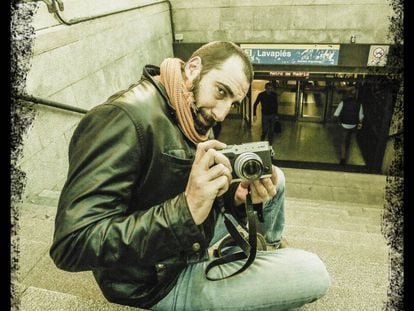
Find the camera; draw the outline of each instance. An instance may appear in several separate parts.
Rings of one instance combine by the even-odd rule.
[[[238,181],[245,180],[249,181],[272,176],[272,158],[274,154],[272,146],[266,141],[258,141],[260,142],[245,143],[238,145],[230,145],[223,149],[217,151],[224,155],[229,159],[233,169],[232,173],[233,181]]]

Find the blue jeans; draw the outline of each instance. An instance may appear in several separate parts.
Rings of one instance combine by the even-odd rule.
[[[210,310],[214,311],[219,310],[286,310],[300,307],[321,297],[326,293],[331,283],[330,277],[324,265],[317,255],[303,250],[289,247],[271,251],[258,251],[255,260],[249,268],[238,275],[219,281],[210,281],[205,278],[205,269],[211,260],[189,264],[179,277],[176,285],[167,296],[150,309],[157,311],[164,310],[193,311]],[[265,220],[261,228],[268,244],[277,244],[282,237],[284,224],[284,190],[285,182],[283,173],[278,167],[278,190],[276,196],[264,204],[263,212]],[[239,269],[243,264],[245,260],[238,260],[212,269],[208,275],[214,277],[227,275]],[[221,219],[219,219],[216,226],[215,236],[211,242],[212,245],[226,235],[227,231]]]

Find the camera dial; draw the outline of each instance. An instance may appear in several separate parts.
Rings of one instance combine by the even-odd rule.
[[[237,157],[234,163],[234,169],[237,176],[242,179],[249,180],[254,180],[259,179],[263,172],[263,163],[260,157],[255,153],[250,152],[246,152]]]

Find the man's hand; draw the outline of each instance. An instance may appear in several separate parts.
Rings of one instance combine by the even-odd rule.
[[[362,129],[362,123],[358,123],[357,128],[358,130]]]
[[[240,205],[246,203],[246,198],[248,191],[248,187],[250,184],[251,196],[253,204],[261,203],[267,201],[276,195],[277,178],[277,174],[276,167],[272,165],[272,176],[269,178],[264,178],[250,182],[242,181],[239,185],[236,191],[234,201],[235,199],[235,206]]]
[[[185,192],[188,206],[195,223],[198,225],[204,222],[210,211],[215,198],[225,193],[228,189],[232,179],[231,170],[231,164],[227,157],[215,150],[225,148],[227,145],[216,140],[211,140],[198,144],[194,160]]]

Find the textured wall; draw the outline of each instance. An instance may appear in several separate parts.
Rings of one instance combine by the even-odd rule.
[[[64,0],[65,8],[62,14],[67,20],[132,8],[140,5],[155,4],[146,7],[70,26],[61,24],[48,10],[44,2],[40,1],[32,23],[36,31],[30,68],[26,82],[26,92],[33,95],[88,109],[102,102],[114,92],[127,87],[141,76],[142,66],[147,63],[158,64],[166,57],[172,56],[172,38],[169,7],[166,1],[134,0]],[[350,34],[357,35],[357,43],[387,43],[388,17],[393,13],[386,0],[333,0],[329,1],[315,0],[209,0],[172,0],[174,32],[184,34],[184,42],[200,43],[215,40],[231,40],[236,42],[309,43],[349,43]],[[45,189],[60,189],[65,178],[67,167],[67,147],[73,131],[81,116],[75,113],[62,112],[57,109],[37,106],[36,117],[24,139],[23,154],[18,164],[27,175],[26,195],[37,193]]]
[[[172,0],[175,33],[180,33],[184,35],[183,42],[206,42],[212,40],[230,40],[240,43],[349,43],[351,35],[356,35],[358,43],[370,44],[375,43],[389,43],[387,36],[389,24],[389,17],[393,13],[388,0],[281,0],[277,1],[269,0],[195,0],[191,1],[183,0]]]
[[[82,1],[78,0],[66,0],[62,15],[68,20],[136,7],[142,5],[154,3],[153,5],[69,26],[60,24],[48,11],[44,2],[40,2],[32,23],[35,29],[35,35],[30,69],[27,75],[26,92],[32,95],[87,109],[101,103],[114,92],[127,87],[141,77],[142,68],[146,63],[158,64],[166,57],[172,57],[172,37],[169,7],[166,2],[154,4],[161,1],[119,0],[115,1],[105,0]],[[24,139],[23,154],[19,164],[21,168],[27,175],[25,196],[35,194],[45,189],[60,189],[66,176],[67,166],[67,147],[73,131],[82,115],[43,106],[36,106],[36,117]]]

